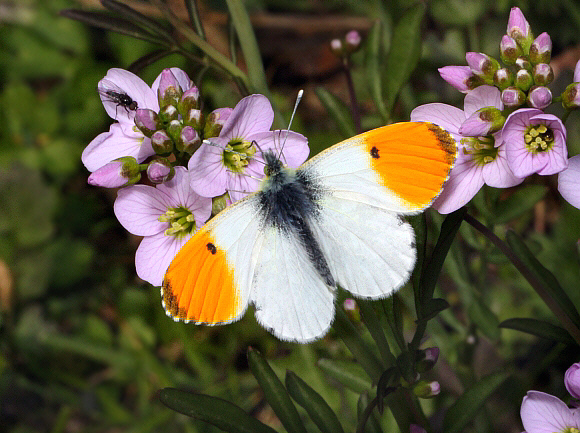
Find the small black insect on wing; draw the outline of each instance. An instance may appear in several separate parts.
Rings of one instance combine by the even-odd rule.
[[[132,111],[136,111],[138,107],[138,103],[134,100],[126,93],[122,89],[118,88],[113,89],[109,88],[99,87],[98,91],[104,101],[112,102],[112,103],[116,104],[116,113],[119,106],[123,107],[127,113],[131,110]]]

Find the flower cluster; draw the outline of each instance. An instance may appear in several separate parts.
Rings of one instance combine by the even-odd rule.
[[[523,425],[526,433],[576,433],[580,432],[580,412],[577,407],[578,403],[577,399],[580,399],[580,363],[576,363],[566,371],[564,380],[566,388],[571,395],[576,400],[572,402],[573,409],[569,408],[563,401],[556,397],[549,394],[537,391],[529,391],[523,400],[521,408],[521,416]]]
[[[520,183],[530,174],[549,175],[559,173],[559,189],[563,197],[573,205],[580,208],[580,155],[568,159],[566,143],[566,128],[560,118],[542,111],[552,103],[552,94],[548,86],[555,76],[549,64],[552,46],[550,36],[545,32],[534,38],[529,24],[518,7],[511,9],[506,32],[500,42],[501,62],[483,53],[470,52],[466,54],[467,66],[447,66],[439,69],[440,75],[451,85],[465,94],[464,110],[441,103],[428,104],[417,107],[411,114],[411,120],[433,122],[447,129],[460,144],[457,160],[443,191],[433,205],[440,213],[449,213],[468,203],[484,184],[499,188],[511,187]],[[573,83],[569,85],[558,99],[568,111],[580,107],[580,61],[576,66]]]
[[[251,95],[242,99],[234,108],[219,108],[206,115],[202,112],[199,90],[182,70],[173,68],[163,70],[151,87],[133,73],[120,69],[111,69],[98,85],[98,90],[108,115],[117,121],[108,131],[97,136],[82,153],[82,161],[91,174],[88,180],[89,184],[110,188],[120,187],[114,206],[115,214],[122,225],[131,233],[144,237],[136,252],[136,268],[138,276],[154,285],[161,285],[165,271],[180,248],[208,219],[229,204],[256,190],[264,176],[264,160],[261,152],[274,149],[285,164],[296,168],[305,161],[309,152],[307,138],[292,131],[271,130],[274,112],[267,98],[262,95]]]

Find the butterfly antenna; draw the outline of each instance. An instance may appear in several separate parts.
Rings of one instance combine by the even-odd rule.
[[[288,137],[291,125],[292,125],[293,119],[297,110],[298,105],[300,102],[302,98],[303,94],[303,89],[300,89],[298,93],[290,120],[286,131],[286,135],[282,144],[278,158],[279,160],[282,156],[282,153],[283,149]]]

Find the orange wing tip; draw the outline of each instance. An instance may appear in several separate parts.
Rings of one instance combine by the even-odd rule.
[[[170,265],[165,275],[161,290],[162,303],[167,315],[178,321],[212,324],[222,323],[232,321],[241,311],[241,300],[236,287],[233,268],[228,263],[225,251],[217,245],[210,232],[202,229],[198,232],[183,246]]]
[[[414,122],[402,122],[375,129],[363,134],[363,141],[369,154],[372,167],[378,174],[383,185],[390,191],[396,195],[405,207],[411,211],[419,211],[429,206],[439,194],[455,160],[457,147],[454,139],[447,131],[432,123]]]

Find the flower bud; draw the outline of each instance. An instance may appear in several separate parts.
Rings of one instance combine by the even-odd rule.
[[[173,105],[167,105],[162,108],[159,112],[159,118],[165,123],[169,123],[174,120],[176,120],[179,118],[179,114],[177,108]]]
[[[204,125],[203,126],[204,118],[203,113],[198,109],[191,109],[184,118],[184,124],[192,127],[198,130],[202,130]]]
[[[562,100],[562,104],[565,108],[569,109],[576,108],[580,107],[580,83],[573,83],[568,85],[564,92],[563,92],[561,96]]]
[[[506,68],[500,68],[494,73],[493,82],[496,86],[502,90],[512,85],[513,83],[513,74]]]
[[[158,157],[150,162],[147,168],[147,175],[149,180],[155,184],[159,184],[171,180],[175,174],[175,170],[168,158]]]
[[[167,154],[173,151],[173,142],[165,130],[158,130],[152,135],[151,139],[152,147],[156,154],[161,155]]]
[[[431,370],[436,363],[438,359],[439,355],[439,348],[435,347],[431,347],[423,350],[417,350],[416,355],[416,361],[415,368],[417,372],[422,373]]]
[[[162,71],[161,76],[159,83],[158,95],[159,103],[159,107],[165,107],[169,105],[177,106],[182,95],[182,91],[178,81],[171,71],[171,70],[167,68]]]
[[[183,127],[182,123],[178,120],[172,120],[166,128],[166,132],[176,145],[176,147],[179,151],[179,145],[178,143],[180,139],[180,135],[183,128]]]
[[[521,105],[525,102],[526,98],[525,93],[521,90],[514,86],[510,86],[502,91],[501,95],[501,99],[505,106],[510,107],[517,107]]]
[[[509,36],[508,35],[504,35],[501,40],[500,45],[500,55],[501,59],[504,63],[509,65],[514,64],[516,60],[522,53],[521,48],[517,45],[516,41]]]
[[[529,56],[530,61],[534,64],[541,63],[549,63],[551,58],[552,42],[550,36],[545,32],[537,37],[533,42],[530,47]]]
[[[532,71],[532,65],[527,58],[523,57],[518,57],[516,60],[515,64],[518,70],[523,69],[524,69],[530,72]]]
[[[421,398],[430,398],[435,396],[440,393],[440,386],[439,382],[435,381],[429,382],[422,380],[415,385],[413,389],[413,393],[417,396]]]
[[[554,74],[552,69],[550,65],[546,63],[537,63],[533,69],[532,74],[535,84],[542,86],[546,86],[552,82],[554,78]]]
[[[332,39],[330,43],[330,47],[332,52],[338,57],[343,57],[344,51],[342,41],[339,39]]]
[[[475,137],[484,136],[496,132],[502,128],[505,122],[505,118],[502,114],[500,110],[492,106],[488,106],[480,109],[475,112],[465,120],[459,129],[459,134],[463,136],[470,136]]]
[[[137,127],[145,136],[150,138],[156,130],[161,127],[161,123],[159,117],[155,111],[148,109],[137,109],[135,116],[135,123]]]
[[[566,389],[567,389],[571,396],[577,399],[580,399],[580,363],[575,363],[566,371],[564,380]]]
[[[220,108],[213,111],[209,114],[205,123],[204,130],[204,137],[207,138],[214,137],[219,135],[226,121],[232,113],[233,109],[227,107],[225,108]]]
[[[522,49],[524,54],[528,54],[530,45],[534,39],[530,26],[520,9],[516,7],[513,7],[510,12],[507,29],[507,35],[514,39]]]
[[[214,216],[221,212],[223,210],[228,206],[228,194],[227,192],[222,195],[212,198],[212,211],[211,215]]]
[[[186,126],[181,129],[179,138],[176,142],[176,147],[178,151],[184,152],[192,154],[198,149],[201,144],[201,140],[198,135],[197,131],[191,126]]]
[[[186,117],[186,115],[190,110],[199,108],[199,90],[195,85],[185,92],[184,92],[178,105],[178,110],[180,114],[184,117]]]
[[[576,64],[573,77],[573,82],[580,82],[580,59]]]
[[[91,174],[88,179],[88,183],[91,185],[109,188],[116,188],[126,186],[138,182],[141,176],[139,168],[139,165],[134,157],[122,157],[106,164]]]
[[[552,95],[551,91],[547,87],[541,86],[535,86],[531,88],[528,94],[528,103],[531,107],[539,109],[543,109],[547,107],[551,104],[552,100]]]
[[[482,78],[474,74],[469,66],[446,66],[438,69],[438,70],[442,78],[458,90],[464,93],[466,93],[480,85],[485,84]]]
[[[359,47],[361,42],[361,37],[358,31],[354,30],[350,30],[346,35],[344,41],[344,46],[347,53],[351,53],[356,51]]]
[[[499,69],[499,63],[494,59],[486,54],[474,52],[468,52],[466,55],[467,62],[473,73],[485,79],[491,83],[491,80],[496,70]]]
[[[530,88],[533,84],[533,79],[531,73],[529,72],[525,69],[521,69],[517,71],[514,84],[520,89],[525,92],[530,89]]]

